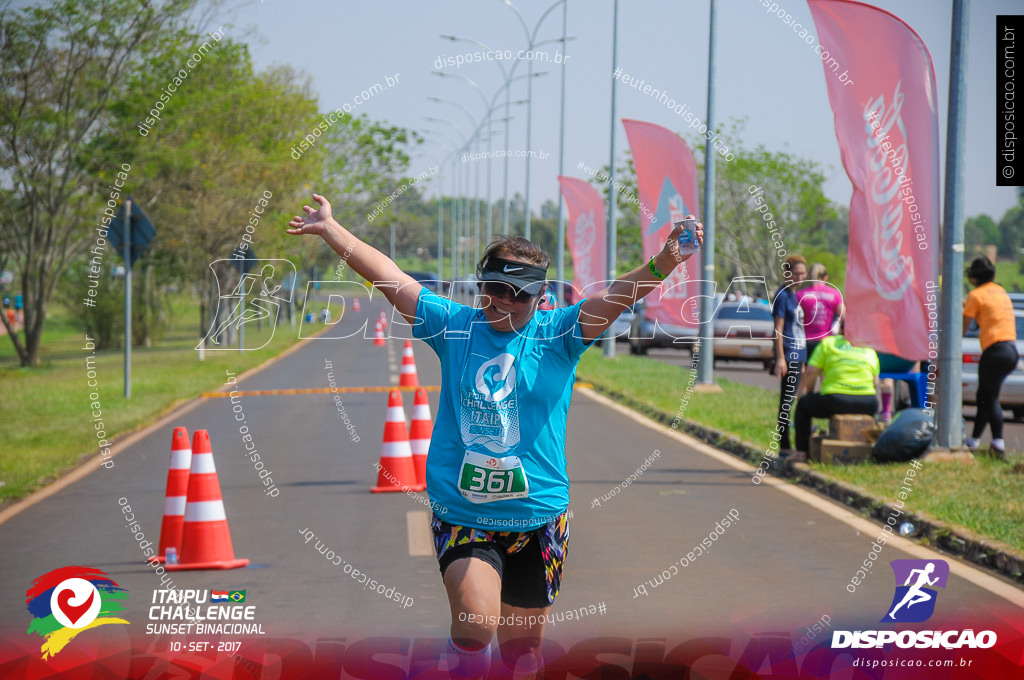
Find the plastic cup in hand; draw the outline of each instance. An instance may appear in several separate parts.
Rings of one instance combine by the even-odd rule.
[[[697,237],[696,231],[697,219],[685,219],[674,223],[674,226],[681,226],[682,229],[678,237],[679,253],[682,255],[687,255],[699,252],[700,246]]]

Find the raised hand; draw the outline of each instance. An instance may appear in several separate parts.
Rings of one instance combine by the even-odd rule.
[[[285,231],[289,234],[296,235],[321,235],[330,224],[334,222],[331,205],[325,197],[317,194],[313,194],[314,201],[319,204],[319,209],[315,209],[307,205],[302,206],[306,216],[297,216],[288,222],[290,228]]]

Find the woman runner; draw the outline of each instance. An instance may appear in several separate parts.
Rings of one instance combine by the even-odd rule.
[[[435,547],[451,610],[449,651],[458,662],[453,671],[463,677],[480,676],[490,665],[490,643],[496,632],[503,661],[512,668],[521,655],[534,656],[542,640],[546,615],[558,593],[568,540],[567,508],[569,501],[565,453],[566,423],[578,360],[589,345],[606,331],[622,311],[660,286],[661,280],[688,257],[678,253],[676,226],[659,254],[594,295],[571,306],[548,311],[537,311],[551,258],[538,245],[519,237],[503,237],[489,245],[476,269],[481,284],[480,309],[461,305],[427,290],[383,254],[355,237],[332,217],[331,205],[322,195],[312,195],[319,207],[302,206],[305,215],[292,218],[287,234],[318,235],[361,276],[374,283],[412,327],[414,336],[424,340],[440,357],[443,387],[427,461],[427,490],[433,506],[449,510],[432,518]],[[697,237],[702,244],[703,231],[698,222]]]

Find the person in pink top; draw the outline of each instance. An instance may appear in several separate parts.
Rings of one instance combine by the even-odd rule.
[[[803,311],[804,325],[808,357],[812,354],[815,348],[824,337],[837,334],[840,323],[845,311],[842,295],[836,287],[827,283],[828,277],[825,265],[816,262],[811,268],[809,279],[812,285],[797,292],[798,303]]]

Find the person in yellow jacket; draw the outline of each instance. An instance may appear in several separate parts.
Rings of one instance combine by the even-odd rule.
[[[797,450],[806,454],[809,448],[812,418],[827,418],[839,414],[857,414],[874,415],[877,410],[876,391],[878,387],[879,359],[874,349],[852,345],[842,334],[842,327],[839,334],[823,338],[810,357],[797,393],[798,403],[795,414],[796,444]],[[823,379],[821,393],[811,393],[819,376]]]

